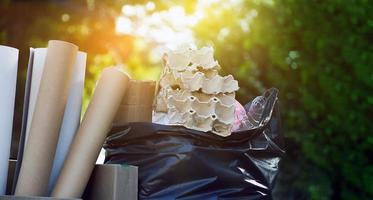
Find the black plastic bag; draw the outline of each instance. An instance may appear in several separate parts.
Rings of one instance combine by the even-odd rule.
[[[209,132],[201,132],[178,126],[168,126],[150,123],[131,123],[125,126],[112,128],[104,146],[106,153],[105,163],[110,163],[134,165],[139,167],[139,199],[241,199],[245,200],[256,199],[271,199],[271,192],[278,169],[278,164],[283,153],[283,141],[281,132],[279,111],[277,103],[277,89],[270,89],[263,95],[265,102],[263,113],[260,120],[256,126],[249,129],[236,132],[227,137],[222,137]],[[251,102],[244,107],[250,107]]]

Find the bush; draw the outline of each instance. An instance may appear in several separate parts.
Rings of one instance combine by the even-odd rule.
[[[279,88],[285,133],[289,141],[299,144],[301,152],[297,162],[302,171],[298,177],[294,177],[296,184],[302,187],[311,199],[367,199],[373,196],[373,168],[371,160],[373,140],[372,132],[373,92],[373,48],[372,44],[373,26],[373,4],[367,0],[350,1],[282,0],[273,1],[252,1],[255,3],[246,3],[244,7],[222,8],[221,13],[223,21],[213,20],[214,16],[196,26],[195,32],[203,43],[212,42],[217,50],[218,59],[226,72],[234,74],[239,80],[242,89],[239,94],[239,99],[245,103],[251,97],[261,93],[263,89],[274,86]],[[243,29],[242,24],[231,23],[245,17],[251,12],[257,15],[249,26],[249,31]],[[230,33],[222,39],[215,33],[222,33],[222,31]],[[289,152],[299,151],[290,147]],[[285,162],[296,162],[286,158]]]

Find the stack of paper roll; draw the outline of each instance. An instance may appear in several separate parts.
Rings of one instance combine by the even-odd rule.
[[[167,52],[164,57],[164,69],[159,83],[160,87],[157,97],[156,108],[156,112],[163,112],[167,113],[168,123],[172,125],[181,125],[188,128],[207,132],[210,131],[221,136],[226,136],[230,135],[232,126],[234,120],[235,104],[235,91],[239,90],[238,83],[232,75],[224,76],[219,75],[218,70],[220,66],[213,56],[213,47],[204,47],[200,49],[182,47],[176,50]]]
[[[47,48],[31,48],[25,90],[21,133],[16,171],[14,177],[13,187],[16,188],[15,194],[20,195],[32,195],[47,196],[50,192],[54,185],[64,162],[70,146],[80,122],[80,118],[86,63],[86,52],[76,52],[77,47],[71,43],[60,41],[50,41]],[[54,129],[47,138],[51,139],[51,145],[43,146],[43,142],[48,142],[43,134],[48,134],[45,129],[39,134],[31,134],[31,125],[41,128],[39,123],[37,126],[35,121],[45,121],[59,127]],[[42,101],[45,106],[50,108],[52,103],[54,109],[43,110],[43,107],[37,107],[37,101]],[[43,177],[36,180],[29,173],[41,174]],[[42,156],[35,159],[30,158],[30,154],[37,154]],[[61,73],[59,79],[55,79],[50,77],[58,76],[59,72],[66,70],[65,73]],[[30,181],[37,184],[41,183],[42,189],[37,186],[31,185]],[[57,96],[56,92],[63,87],[60,97]],[[35,136],[40,140],[44,140],[35,145]],[[28,144],[29,138],[33,138],[34,145]],[[57,98],[67,99],[55,102],[50,102]],[[62,112],[63,118],[60,119],[61,112],[60,107],[64,108]],[[36,163],[36,161],[43,159],[43,163]],[[39,166],[46,171],[39,171]],[[40,119],[40,117],[49,117],[53,115],[53,117]],[[47,193],[45,186],[48,183]],[[48,112],[46,115],[39,114]],[[57,146],[53,144],[57,141]],[[43,152],[47,149],[48,153]],[[57,91],[52,89],[56,87]],[[56,115],[52,114],[56,111]]]
[[[53,40],[48,43],[48,48],[30,48],[30,54],[24,101],[24,111],[22,119],[22,126],[17,165],[15,174],[14,195],[19,196],[50,196],[64,198],[80,198],[87,184],[104,141],[113,123],[119,125],[129,122],[151,122],[155,85],[155,81],[138,81],[132,80],[118,68],[112,67],[104,69],[81,123],[80,119],[87,53],[78,51],[77,45],[62,41]],[[0,195],[5,194],[5,190],[7,178],[8,162],[12,131],[12,125],[17,73],[18,50],[0,45]]]
[[[52,168],[51,174],[49,180],[48,193],[50,193],[55,183],[69,149],[69,147],[75,135],[77,129],[80,123],[80,117],[82,101],[82,94],[84,86],[84,82],[86,63],[86,53],[79,51],[76,58],[73,68],[73,73],[71,81],[71,85],[68,92],[68,97],[63,116],[61,127],[59,133],[58,142]],[[20,166],[24,150],[23,145],[26,143],[30,133],[30,127],[35,108],[36,100],[37,99],[47,53],[47,48],[30,48],[30,56],[28,70],[28,76],[26,82],[26,88],[24,104],[23,130],[21,132],[23,139],[19,147],[20,151],[22,151],[19,156],[19,164]]]
[[[68,42],[54,40],[48,42],[48,48],[31,49],[26,87],[21,139],[18,161],[19,170],[15,174],[16,181],[15,196],[50,196],[66,198],[80,198],[85,188],[101,148],[122,102],[131,105],[135,102],[148,106],[152,105],[142,92],[141,88],[149,88],[147,95],[152,99],[151,90],[154,94],[154,83],[148,82],[134,82],[133,87],[129,87],[129,77],[117,68],[108,68],[104,69],[81,124],[80,117],[86,60],[86,53],[78,51],[78,47]],[[16,72],[16,62],[7,67],[9,73],[3,73],[9,76],[8,82],[15,82],[15,76],[11,72]],[[0,142],[8,141],[6,146],[10,147],[11,122],[6,128],[7,134],[5,140],[0,140]],[[0,162],[0,178],[2,184],[3,163],[7,163],[8,156],[0,154],[0,158],[5,160]],[[139,95],[122,100],[128,88],[132,88],[130,92]],[[7,85],[6,95],[10,96],[15,90],[15,83],[14,88]],[[11,112],[8,112],[6,117],[9,122]],[[13,107],[11,102],[7,102],[7,107]],[[0,119],[4,118],[0,112]],[[141,87],[136,88],[140,83]]]
[[[84,66],[77,66],[76,63],[78,52],[78,47],[65,41],[49,41],[47,49],[40,49],[32,50],[33,54],[32,65],[34,70],[32,70],[32,79],[30,89],[30,100],[27,107],[28,119],[27,117],[28,125],[24,131],[23,137],[26,140],[15,193],[16,195],[43,196],[47,195],[49,179],[55,158],[56,148],[60,134],[60,130],[65,130],[61,136],[65,137],[69,134],[74,135],[76,128],[79,123],[80,109],[81,96],[78,94],[72,98],[69,94],[79,86],[80,94],[84,83],[75,84],[75,79],[84,79],[84,70],[78,69],[80,78],[73,78],[73,73],[78,71],[73,67],[85,67],[85,56],[82,58]],[[64,114],[76,121],[68,125],[76,124],[67,128],[61,129],[63,122]],[[69,104],[79,103],[75,106],[76,110],[71,109],[71,106],[67,107],[68,98],[75,100]],[[66,113],[66,108],[70,108],[70,113]],[[66,141],[62,146],[69,145]]]
[[[10,47],[0,45],[0,195],[4,195],[6,190],[6,186],[8,173],[8,162],[10,151],[13,123],[13,118],[15,101],[16,87],[17,74],[18,62],[18,49]]]

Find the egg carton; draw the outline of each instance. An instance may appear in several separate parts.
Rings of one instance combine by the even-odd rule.
[[[167,112],[168,108],[167,107],[167,98],[172,95],[177,94],[181,92],[180,90],[175,90],[170,86],[166,86],[168,87],[160,88],[156,97],[155,111],[158,112]]]
[[[188,128],[203,131],[210,131],[218,135],[225,136],[230,135],[234,120],[235,104],[235,91],[239,90],[238,83],[232,75],[224,76],[220,76],[218,72],[219,64],[213,57],[213,47],[206,47],[199,49],[187,47],[173,51],[169,51],[163,55],[163,63],[164,69],[161,75],[158,94],[156,98],[155,111],[165,113],[167,124],[184,126]]]
[[[167,116],[169,120],[169,124],[174,125],[180,125],[190,129],[206,132],[210,131],[218,135],[225,137],[230,135],[231,133],[232,124],[221,121],[215,116],[207,116],[199,115],[196,111],[192,110],[186,111],[188,112],[181,113],[177,110],[173,108],[170,108],[168,113]]]
[[[157,96],[156,95],[155,107],[156,108],[154,108],[156,112],[167,112],[167,105],[166,96],[167,91],[164,89],[160,89]]]
[[[171,87],[174,86],[180,87],[181,83],[182,84],[181,80],[181,76],[180,73],[175,72],[167,69],[165,68],[162,74],[160,79],[159,84],[162,88],[165,88],[171,86]]]
[[[185,48],[182,48],[178,50],[170,51],[167,52],[164,57],[165,66],[166,66],[171,69],[177,71],[183,71],[187,69],[194,70],[199,69],[197,68],[204,69],[218,69],[221,67],[220,66],[216,60],[214,59],[213,54],[214,51],[212,47],[204,47],[200,49],[196,49],[189,47]]]
[[[166,88],[161,88],[156,98],[156,102],[155,111],[158,112],[167,112],[168,108],[167,107],[168,99],[172,96],[178,100],[181,99],[191,98],[195,98],[200,102],[207,102],[211,101],[215,98],[218,98],[214,101],[217,101],[222,102],[225,106],[229,107],[231,105],[235,98],[235,93],[233,92],[231,93],[207,94],[196,91],[193,92],[185,90],[177,89],[173,89],[170,87],[164,87]]]
[[[238,85],[238,81],[234,79],[232,75],[225,76],[223,77],[214,72],[210,72],[210,77],[206,77],[206,73],[199,71],[195,72],[189,71],[182,72],[166,72],[163,76],[160,81],[160,86],[163,87],[171,86],[172,87],[178,87],[181,89],[192,91],[196,91],[200,90],[204,93],[208,94],[229,93],[237,91],[239,89]]]
[[[238,85],[238,81],[234,80],[233,76],[231,75],[225,76],[223,77],[219,75],[216,75],[211,78],[206,78],[203,72],[197,72],[193,74],[191,73],[183,73],[181,76],[182,88],[188,90],[192,91],[196,91],[200,90],[204,93],[208,94],[229,93],[237,91],[239,89]]]
[[[202,73],[206,79],[210,79],[216,76],[218,76],[218,71],[216,70],[192,70],[188,69],[184,71],[174,71],[166,67],[165,67],[162,73],[160,80],[160,86],[162,87],[173,86],[177,86],[181,87],[184,85],[183,84],[182,80],[191,76],[194,74],[200,75]]]
[[[209,99],[202,99],[195,96],[186,93],[179,95],[172,95],[168,97],[167,102],[168,109],[175,109],[180,113],[184,113],[190,111],[195,111],[198,115],[208,117],[212,117],[216,118],[225,123],[233,123],[234,119],[235,103],[235,99],[229,96],[225,95],[214,96]]]

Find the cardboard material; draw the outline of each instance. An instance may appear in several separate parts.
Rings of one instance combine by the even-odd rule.
[[[155,81],[150,81],[131,80],[128,89],[128,94],[132,94],[124,96],[122,100],[121,105],[137,105],[148,106],[152,106],[155,94],[155,88],[156,84]]]
[[[145,81],[131,80],[128,89],[128,94],[131,94],[123,97],[121,104],[117,112],[114,122],[115,125],[122,125],[129,122],[152,122],[152,107],[155,94],[155,85],[156,87],[155,81]]]
[[[107,164],[103,165],[96,165],[90,179],[82,199],[93,200],[123,200],[121,199],[130,200],[137,200],[138,194],[137,195],[138,187],[138,168],[134,166],[124,166],[116,164]]]
[[[82,91],[84,86],[84,82],[87,53],[79,51],[75,63],[71,86],[69,90],[69,94],[60,131],[56,152],[54,160],[48,188],[49,193],[51,192],[63,164],[63,162],[68,152],[69,147],[75,134],[80,122],[80,118],[82,99]],[[18,177],[24,151],[24,146],[26,142],[29,131],[39,89],[41,78],[43,72],[47,50],[47,48],[30,48],[30,53],[28,65],[24,101],[21,132],[17,158],[18,158],[16,170],[14,176]],[[13,192],[16,185],[16,180],[13,184]]]
[[[48,194],[51,193],[56,182],[59,174],[61,170],[66,157],[69,151],[70,146],[73,140],[80,123],[81,112],[82,102],[82,96],[83,92],[85,75],[86,63],[87,54],[83,52],[78,52],[77,58],[74,67],[74,72],[71,85],[62,123],[55,155],[52,169],[49,181],[48,190]]]
[[[58,198],[46,197],[42,197],[26,196],[16,196],[2,195],[1,197],[0,195],[0,200],[80,200],[82,199],[63,198]]]
[[[52,166],[62,120],[66,104],[74,65],[78,49],[78,47],[70,43],[52,40],[48,44],[48,48],[43,73],[41,79],[40,86],[30,127],[29,137],[27,141],[22,163],[17,183],[15,194],[18,196],[42,196],[46,195],[49,178]]]
[[[8,161],[10,153],[11,139],[12,135],[13,123],[14,105],[15,101],[16,85],[17,78],[18,58],[18,49],[10,47],[0,45],[0,195],[5,194],[7,180],[8,170]]]
[[[157,96],[157,100],[155,108],[156,112],[163,112],[167,113],[167,117],[162,119],[168,119],[168,122],[164,120],[161,122],[166,122],[165,125],[174,125],[183,126],[187,128],[205,132],[211,131],[213,133],[225,137],[230,135],[233,125],[235,109],[235,98],[229,97],[239,89],[238,82],[232,75],[223,76],[219,75],[218,70],[220,66],[213,56],[213,47],[204,47],[200,49],[196,49],[192,47],[182,47],[175,50],[171,50],[164,55],[164,68],[159,83],[160,88]],[[204,97],[211,96],[206,101],[197,97],[197,96]],[[198,95],[188,95],[188,93],[193,93]],[[177,93],[183,94],[177,97]],[[226,97],[220,96],[225,93]]]
[[[73,198],[77,198],[81,197],[94,167],[95,162],[98,156],[107,134],[113,122],[116,113],[128,86],[129,79],[127,75],[115,68],[105,68],[97,85],[94,93],[71,147],[55,187],[52,193],[52,197]]]
[[[152,122],[152,106],[132,105],[121,105],[118,110],[118,112],[114,121],[114,125],[123,125],[130,122]]]

